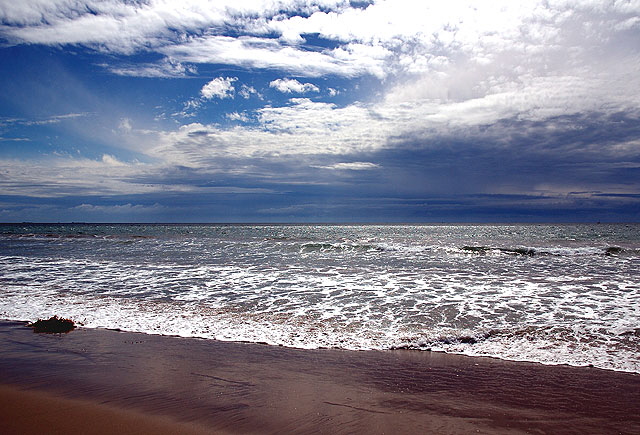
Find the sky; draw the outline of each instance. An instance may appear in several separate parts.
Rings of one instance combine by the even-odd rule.
[[[181,0],[0,0],[0,222],[556,222],[640,222],[640,1],[593,0],[571,1],[372,0],[368,1],[322,0]]]

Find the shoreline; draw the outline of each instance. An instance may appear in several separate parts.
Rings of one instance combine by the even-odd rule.
[[[27,403],[27,395],[40,411],[27,421],[46,423],[44,409],[65,403],[55,414],[61,424],[76,422],[74,427],[61,426],[59,433],[79,433],[87,429],[85,405],[106,418],[102,422],[119,422],[125,433],[157,433],[160,428],[184,427],[184,432],[281,433],[530,433],[640,433],[640,374],[585,367],[508,361],[487,357],[473,357],[436,352],[403,350],[383,351],[356,351],[329,349],[307,350],[274,346],[82,328],[63,335],[35,334],[21,322],[0,321],[0,397],[7,403]],[[20,407],[3,407],[3,421],[20,422]],[[2,433],[31,433],[25,425]],[[157,429],[145,429],[144,421]]]
[[[491,354],[455,352],[451,352],[437,348],[421,348],[409,346],[401,346],[377,349],[367,349],[339,347],[299,347],[286,344],[272,343],[264,341],[257,341],[222,339],[194,335],[194,336],[144,331],[131,331],[118,328],[96,327],[87,327],[78,322],[73,330],[84,330],[107,331],[129,334],[137,334],[191,340],[202,340],[212,342],[265,346],[304,351],[324,351],[365,352],[425,352],[448,355],[454,357],[481,358],[512,363],[537,364],[550,367],[565,367],[583,369],[594,369],[612,372],[640,375],[640,371],[620,369],[605,367],[591,363],[587,364],[573,364],[569,362],[557,362],[541,361],[533,359],[514,359]],[[0,323],[20,323],[26,326],[32,321],[0,318]],[[468,338],[464,335],[463,339]]]

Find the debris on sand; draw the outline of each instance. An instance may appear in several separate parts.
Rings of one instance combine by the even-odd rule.
[[[61,318],[55,315],[47,320],[39,319],[35,322],[28,324],[28,326],[33,328],[34,332],[39,333],[67,333],[76,328],[75,323],[71,319]]]

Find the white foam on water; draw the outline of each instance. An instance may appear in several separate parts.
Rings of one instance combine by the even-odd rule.
[[[334,307],[334,311],[324,308],[321,313],[313,310],[299,310],[290,314],[262,313],[250,313],[190,302],[182,304],[159,301],[135,302],[131,300],[112,297],[97,298],[73,296],[61,297],[54,292],[27,298],[17,292],[5,299],[5,308],[0,315],[5,318],[19,320],[31,320],[48,317],[53,313],[74,319],[85,327],[118,329],[135,332],[222,340],[255,342],[301,348],[338,348],[358,350],[403,348],[426,349],[477,356],[489,356],[518,361],[533,361],[548,364],[590,365],[607,369],[634,372],[640,372],[640,357],[637,352],[638,331],[630,325],[620,325],[613,331],[590,331],[577,326],[569,330],[558,328],[530,327],[524,330],[490,334],[486,339],[479,331],[438,326],[420,331],[398,325],[388,316],[355,316],[348,321],[335,314],[350,306]],[[613,350],[609,344],[613,336],[621,340],[627,337],[636,337],[626,349],[619,345]],[[468,344],[469,337],[477,341]]]
[[[48,272],[39,279],[28,269],[33,259],[12,258],[13,270],[8,273],[16,284],[4,284],[1,316],[8,319],[33,320],[55,314],[73,318],[87,327],[119,329],[146,333],[265,343],[303,348],[387,349],[405,347],[555,364],[591,365],[609,369],[640,372],[639,338],[634,329],[638,323],[637,288],[627,289],[621,282],[605,281],[593,285],[586,295],[581,286],[564,285],[555,278],[550,279],[552,289],[529,280],[513,278],[507,284],[504,279],[487,273],[466,275],[461,271],[448,271],[430,275],[408,271],[379,273],[330,270],[318,273],[272,269],[249,270],[230,265],[183,267],[157,265],[148,269],[107,262],[98,263],[66,261],[35,262]],[[513,331],[515,325],[529,325],[525,332],[484,335],[493,330]],[[476,337],[474,343],[465,342],[464,337]]]
[[[241,228],[241,237],[227,227],[228,239],[171,238],[126,240],[92,239],[18,240],[38,255],[15,254],[0,256],[0,318],[31,321],[55,314],[70,317],[88,327],[224,340],[257,342],[303,348],[388,349],[401,347],[497,357],[553,364],[590,365],[607,369],[640,372],[640,280],[638,255],[605,255],[611,242],[574,246],[515,243],[478,243],[456,227],[444,228],[445,244],[433,238],[428,227],[423,238],[403,234],[412,228],[365,228],[370,234],[358,239],[355,228],[314,228],[311,235],[299,230]],[[508,248],[465,251],[464,246],[504,246]],[[51,255],[44,255],[27,243],[42,243]],[[490,233],[491,228],[464,228],[465,232]],[[533,256],[520,254],[516,249],[536,251]],[[330,239],[325,233],[340,235]],[[270,230],[274,237],[264,237]]]

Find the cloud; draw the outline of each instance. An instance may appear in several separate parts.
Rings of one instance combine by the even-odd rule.
[[[282,44],[276,39],[250,36],[232,37],[221,35],[209,35],[200,37],[190,37],[185,41],[159,48],[158,52],[184,62],[233,65],[248,68],[274,69],[308,77],[316,77],[328,74],[332,74],[349,77],[371,74],[380,77],[385,76],[382,61],[378,59],[362,59],[360,53],[354,51],[341,49],[325,49],[321,51],[309,50]]]
[[[263,107],[256,110],[254,114],[256,125],[222,128],[216,125],[193,123],[182,126],[176,130],[159,132],[154,146],[147,150],[152,157],[191,167],[204,167],[213,163],[214,159],[221,157],[236,158],[279,157],[323,154],[330,155],[349,154],[380,149],[386,146],[390,131],[387,122],[376,121],[366,106],[358,104],[340,108],[328,103],[314,102],[304,98],[292,98],[290,106],[278,107]]]
[[[134,195],[203,194],[271,194],[276,192],[272,189],[256,186],[231,185],[227,182],[217,185],[210,182],[211,173],[220,172],[214,169],[202,170],[196,174],[184,173],[178,163],[166,162],[145,163],[133,162],[124,162],[109,154],[105,154],[98,160],[67,157],[50,157],[35,161],[24,161],[16,159],[0,159],[0,188],[4,196],[47,198],[82,197],[98,197],[102,198]]]
[[[153,192],[157,187],[132,183],[128,179],[149,169],[142,164],[124,164],[112,156],[104,154],[100,161],[59,157],[43,159],[39,161],[25,161],[14,159],[6,159],[0,160],[0,188],[5,195],[15,195],[47,198],[74,195],[82,195],[91,196],[145,193]]]
[[[346,180],[327,176],[326,171],[303,171],[298,168],[313,168],[350,172],[364,180],[358,190],[370,183],[379,183],[380,187],[415,195],[426,192],[444,194],[495,194],[524,195],[545,193],[552,197],[560,197],[570,192],[599,190],[617,195],[634,193],[640,187],[632,175],[640,166],[640,149],[636,146],[640,131],[640,110],[621,112],[614,110],[544,116],[534,106],[523,104],[521,113],[506,111],[499,105],[493,108],[483,99],[472,103],[427,104],[423,101],[412,103],[358,103],[341,107],[304,98],[293,98],[288,106],[263,107],[249,113],[228,114],[230,118],[239,120],[251,114],[252,124],[223,127],[214,124],[190,123],[177,129],[158,132],[146,152],[153,159],[181,166],[201,176],[245,176],[259,183],[282,183],[292,185],[334,185]]]
[[[235,89],[232,84],[233,82],[237,81],[237,77],[219,77],[212,80],[202,87],[201,94],[204,99],[209,99],[218,98],[222,99],[227,98],[234,98],[235,93]]]
[[[102,157],[101,162],[109,166],[118,166],[123,167],[127,165],[111,155],[105,154]]]
[[[612,2],[596,0],[585,3],[533,0],[518,2],[499,0],[480,5],[471,0],[458,0],[446,4],[408,0],[379,0],[363,6],[354,6],[343,0],[310,1],[304,0],[243,2],[194,0],[178,2],[159,0],[153,2],[87,1],[62,1],[9,2],[0,9],[0,35],[11,44],[82,45],[100,51],[119,54],[150,52],[164,54],[170,59],[158,64],[111,66],[112,72],[119,74],[158,77],[176,77],[189,73],[189,67],[182,66],[181,62],[221,64],[253,68],[275,69],[304,76],[334,74],[349,77],[372,75],[379,78],[407,74],[448,75],[451,69],[461,71],[470,66],[498,68],[508,76],[561,63],[583,64],[585,59],[596,59],[600,47],[612,47],[603,53],[635,52],[640,23],[637,18],[640,13],[638,2]],[[323,43],[312,46],[304,38],[315,34]]]
[[[131,120],[128,118],[122,118],[119,123],[118,128],[122,131],[126,133],[130,133],[132,130]]]
[[[92,114],[89,113],[70,113],[66,114],[60,115],[55,115],[43,118],[35,119],[11,118],[0,118],[0,127],[3,126],[19,125],[26,126],[34,126],[56,124],[60,123],[66,120],[86,117]]]
[[[413,111],[422,110],[416,105],[351,105],[342,107],[301,98],[284,107],[263,108],[251,113],[252,124],[224,127],[214,124],[193,123],[171,130],[153,132],[132,130],[133,139],[149,163],[128,162],[109,153],[96,160],[74,158],[50,158],[40,161],[0,160],[0,188],[5,196],[26,196],[42,198],[86,197],[117,198],[134,195],[169,198],[178,196],[189,202],[198,195],[228,195],[240,193],[263,196],[286,191],[288,200],[277,201],[269,207],[287,209],[298,198],[314,197],[327,188],[334,194],[343,191],[368,199],[372,213],[388,213],[392,205],[375,206],[377,199],[394,194],[404,199],[443,196],[415,209],[455,214],[456,210],[474,210],[493,207],[518,207],[537,213],[556,207],[567,208],[586,204],[604,211],[607,206],[633,207],[638,204],[640,153],[637,143],[640,132],[640,113],[572,115],[546,122],[510,118],[491,125],[450,124],[438,122],[428,128],[415,128]],[[600,136],[603,124],[609,133],[605,141]],[[341,209],[350,209],[349,201],[344,199]],[[268,208],[266,199],[258,208]],[[237,111],[238,119],[246,114]],[[578,195],[574,192],[597,192]]]
[[[319,168],[335,170],[347,170],[358,171],[376,169],[381,167],[377,164],[369,162],[342,162],[334,164],[325,166],[314,166]]]
[[[231,120],[236,121],[248,122],[250,120],[246,113],[244,112],[241,113],[237,112],[231,112],[226,115],[227,119]]]
[[[197,74],[197,68],[191,65],[187,65],[166,58],[157,63],[125,64],[112,65],[102,64],[102,66],[114,74],[122,76],[156,78],[182,78]]]
[[[269,86],[278,90],[283,93],[300,93],[315,92],[319,92],[319,88],[311,83],[302,83],[294,79],[277,79],[270,82]]]
[[[129,216],[132,214],[145,214],[151,212],[156,213],[164,210],[167,208],[157,203],[150,206],[129,203],[113,205],[98,205],[83,203],[73,207],[69,210],[71,213],[76,212],[80,212],[84,215],[102,214],[111,215],[116,214],[120,215],[123,214]]]
[[[257,97],[262,98],[262,96],[254,87],[246,85],[247,84],[242,84],[239,92],[238,92],[240,96],[241,96],[245,99],[249,99],[252,95],[256,95]]]
[[[153,221],[171,211],[170,207],[158,203],[146,204],[136,204],[129,202],[118,202],[114,204],[110,202],[108,205],[83,202],[77,205],[73,202],[69,205],[68,201],[64,199],[59,200],[50,199],[38,204],[26,204],[22,202],[0,202],[0,217],[5,221],[22,221],[26,215],[31,221],[42,222],[64,222],[77,221],[110,222]]]
[[[23,142],[27,142],[32,140],[28,138],[14,137],[1,137],[0,135],[0,141],[4,141]]]
[[[24,5],[5,5],[0,11],[0,35],[13,44],[81,45],[103,52],[129,55],[142,52],[154,52],[164,54],[177,63],[173,64],[109,67],[115,74],[158,77],[181,76],[188,72],[182,69],[181,62],[225,64],[256,68],[275,68],[304,75],[316,76],[329,73],[351,76],[366,74],[383,75],[380,62],[367,60],[361,65],[361,55],[350,50],[311,50],[296,44],[305,41],[300,36],[285,30],[279,39],[269,37],[275,28],[268,23],[281,21],[284,16],[302,17],[324,9],[340,11],[345,9],[346,1],[258,1],[240,5],[236,2],[222,0],[214,2],[196,0],[180,2],[158,1],[148,3],[90,0],[85,2],[60,1],[56,2],[29,2]]]
[[[221,1],[216,5],[206,2],[190,1],[179,4],[161,0],[152,2],[123,2],[115,0],[98,1],[92,0],[81,2],[64,0],[27,2],[20,5],[4,5],[1,11],[3,24],[2,31],[10,41],[56,45],[67,44],[81,44],[98,50],[119,53],[130,54],[161,45],[177,34],[223,24],[225,4]]]
[[[142,77],[189,77],[199,70],[250,78],[251,86],[237,83],[240,78],[219,76],[203,86],[199,95],[186,102],[180,115],[192,118],[174,127],[164,126],[142,133],[121,123],[117,145],[144,155],[147,165],[128,163],[113,147],[94,153],[102,159],[53,160],[49,162],[4,161],[1,188],[10,194],[63,195],[80,192],[104,195],[214,191],[227,187],[207,184],[212,179],[223,179],[235,187],[240,179],[255,186],[272,183],[324,186],[359,178],[358,190],[370,185],[413,193],[519,195],[538,194],[559,202],[585,198],[585,194],[559,200],[573,192],[602,192],[607,195],[629,195],[638,190],[640,103],[640,2],[506,1],[479,2],[460,0],[445,3],[403,0],[371,2],[355,7],[351,1],[157,1],[146,2],[43,0],[30,2],[10,2],[0,7],[0,37],[8,44],[75,45],[108,54],[109,65],[102,65],[114,74]],[[226,118],[233,122],[214,124],[219,114],[205,113],[207,100],[258,97],[270,80],[270,87],[287,94],[321,91],[316,83],[323,83],[323,97],[339,95],[334,104],[302,98],[242,101]],[[72,113],[63,116],[32,119],[0,119],[2,128],[54,124],[88,114]],[[3,133],[5,141],[24,132]]]
[[[253,111],[227,115],[231,119],[242,120],[251,118],[255,124],[227,128],[198,122],[184,125],[175,130],[161,131],[148,151],[154,157],[192,167],[205,167],[220,157],[244,158],[325,155],[354,155],[395,149],[422,150],[450,149],[450,143],[461,143],[474,149],[494,152],[508,150],[532,153],[572,153],[576,156],[607,153],[617,159],[637,159],[636,135],[640,133],[635,126],[640,113],[636,108],[612,103],[601,105],[606,96],[600,96],[600,101],[589,97],[589,91],[584,91],[584,97],[575,107],[566,102],[571,92],[580,92],[577,87],[569,85],[564,93],[544,94],[555,82],[541,81],[523,92],[506,92],[466,101],[446,102],[423,100],[408,102],[383,101],[369,104],[356,103],[340,107],[331,103],[315,102],[305,98],[293,98],[287,106],[266,106]],[[605,125],[615,125],[615,131],[608,134],[608,139],[592,137]]]

